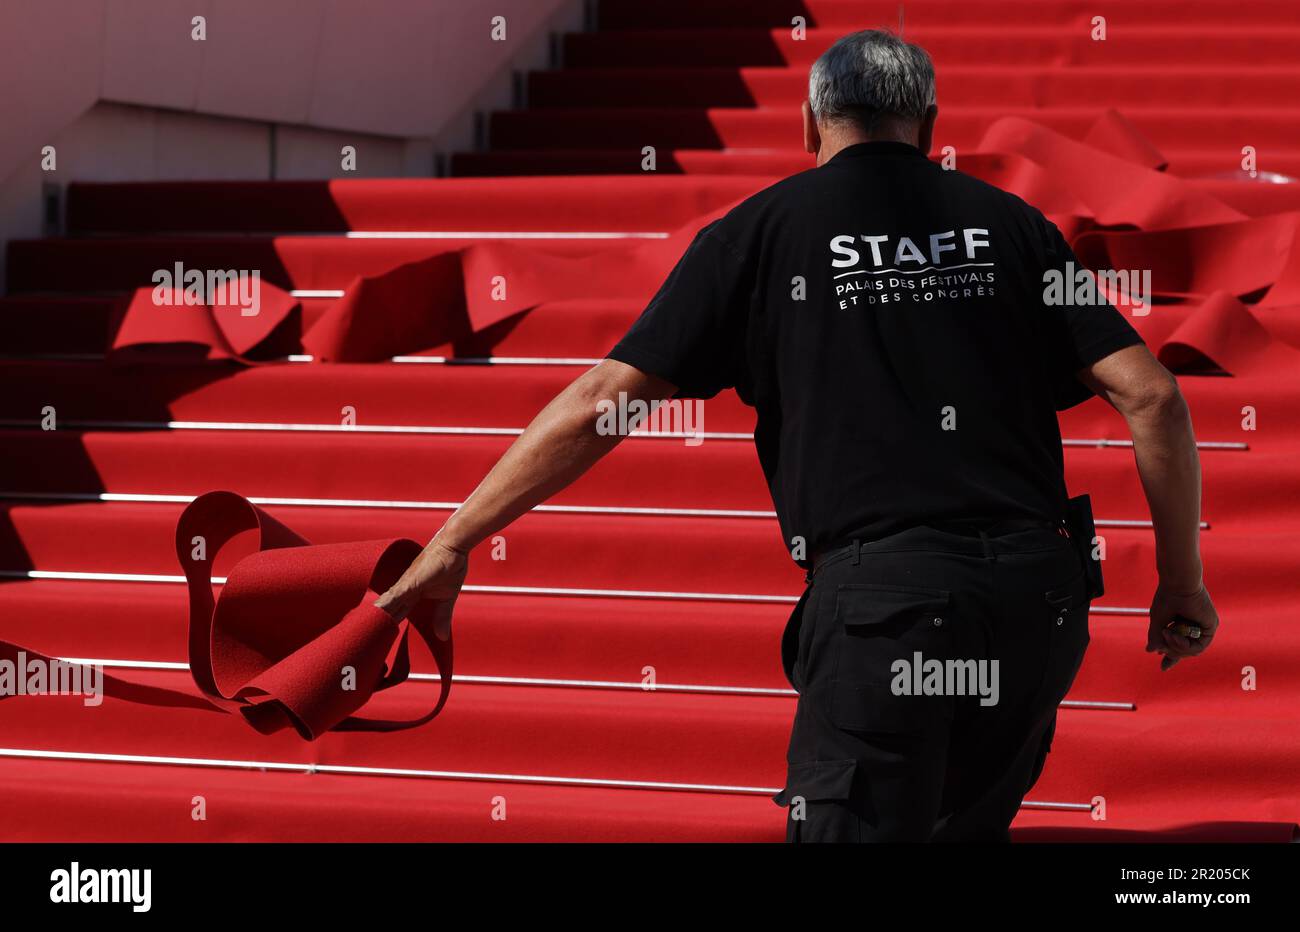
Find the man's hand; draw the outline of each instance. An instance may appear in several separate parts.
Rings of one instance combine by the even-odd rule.
[[[374,603],[399,620],[405,618],[421,599],[435,600],[438,638],[449,638],[452,610],[467,573],[469,552],[477,545],[577,479],[623,439],[624,434],[598,431],[604,403],[620,399],[650,403],[671,397],[677,389],[671,383],[616,360],[606,359],[577,378],[540,412],[393,587]]]
[[[397,582],[374,603],[399,621],[407,617],[419,601],[426,599],[435,601],[435,633],[438,638],[445,641],[450,637],[452,610],[465,580],[468,568],[468,555],[452,548],[435,537],[425,548]]]
[[[1188,594],[1179,594],[1158,586],[1150,610],[1147,651],[1163,654],[1161,670],[1169,670],[1181,659],[1197,656],[1209,647],[1219,626],[1219,617],[1203,584],[1198,591]],[[1200,629],[1200,636],[1194,639],[1179,632],[1179,627],[1192,624]]]

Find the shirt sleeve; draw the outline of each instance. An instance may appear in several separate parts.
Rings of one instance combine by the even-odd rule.
[[[710,398],[722,390],[736,385],[743,364],[747,322],[755,279],[747,258],[718,232],[716,222],[701,229],[637,321],[607,355],[678,386],[677,397]]]
[[[1056,410],[1066,410],[1092,397],[1092,391],[1075,375],[1081,370],[1121,349],[1143,343],[1142,338],[1118,309],[1108,303],[1088,304],[1075,304],[1071,302],[1047,302],[1044,294],[1044,309],[1053,316],[1051,364],[1056,377]],[[1056,226],[1043,218],[1046,229],[1045,271],[1055,271],[1062,275],[1065,288],[1074,289],[1074,272],[1084,268]]]

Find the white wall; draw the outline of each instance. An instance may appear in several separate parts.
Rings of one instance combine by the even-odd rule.
[[[41,182],[172,179],[426,175],[432,173],[435,153],[471,147],[474,111],[509,106],[512,71],[545,66],[550,33],[581,28],[583,0],[107,0],[3,0],[0,4],[0,88],[0,233],[0,238],[39,235]],[[339,151],[344,144],[358,148],[357,172],[342,172]],[[40,171],[41,148],[56,146],[57,172]],[[506,17],[506,41],[492,40],[491,19]],[[206,40],[192,39],[192,17],[206,18]]]

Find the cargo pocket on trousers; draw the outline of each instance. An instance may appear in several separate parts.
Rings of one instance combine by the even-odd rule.
[[[816,761],[788,765],[786,788],[772,798],[781,806],[787,807],[786,842],[858,842],[862,840],[861,819],[854,802],[858,762],[854,760]]]
[[[790,764],[787,771],[786,787],[772,798],[778,805],[788,806],[799,799],[809,802],[819,802],[837,800],[848,800],[851,796],[857,764],[855,760],[819,761]]]
[[[945,664],[951,657],[954,644],[949,590],[871,584],[840,585],[836,597],[836,671],[832,689],[830,719],[838,727],[849,731],[882,734],[910,734],[928,730],[952,716],[952,696],[924,694],[924,667],[930,660]]]

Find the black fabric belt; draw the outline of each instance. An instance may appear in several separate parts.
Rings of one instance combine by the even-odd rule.
[[[1061,530],[1065,522],[1053,522],[1040,519],[1010,519],[993,522],[930,522],[892,532],[884,537],[864,540],[856,540],[844,545],[830,547],[815,554],[811,562],[811,573],[816,573],[821,566],[832,559],[910,530],[927,529],[975,539],[998,537],[1009,534],[1033,530]]]

